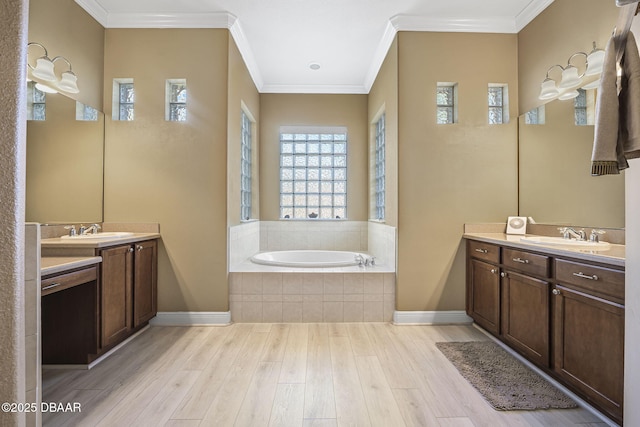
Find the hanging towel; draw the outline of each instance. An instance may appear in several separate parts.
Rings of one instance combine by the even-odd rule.
[[[615,41],[613,37],[609,40],[606,48],[600,87],[597,97],[591,175],[619,174],[620,170],[628,168],[627,159],[640,157],[640,58],[633,33],[629,32],[621,62],[622,74],[619,87],[617,83]]]

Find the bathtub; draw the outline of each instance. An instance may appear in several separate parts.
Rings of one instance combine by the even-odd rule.
[[[276,251],[259,253],[251,258],[251,261],[258,264],[288,267],[323,268],[326,267],[340,267],[357,265],[356,256],[361,254],[365,259],[369,256],[356,252],[316,250],[288,250],[286,251]]]

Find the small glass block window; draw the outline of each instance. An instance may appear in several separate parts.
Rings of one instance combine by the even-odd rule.
[[[241,220],[247,220],[251,219],[252,211],[252,132],[253,124],[248,115],[243,110],[241,113]]]
[[[84,104],[76,100],[76,121],[98,121],[98,110],[90,106]]]
[[[437,83],[436,100],[436,120],[437,124],[451,124],[457,122],[457,84],[453,83]]]
[[[375,125],[376,129],[375,162],[375,218],[379,220],[384,220],[385,216],[385,116],[383,113],[382,115]]]
[[[490,84],[488,88],[488,124],[505,124],[509,122],[508,111],[508,93],[506,85]]]
[[[169,121],[186,122],[187,118],[187,88],[186,79],[172,79],[167,81],[166,91],[167,101],[166,120]]]
[[[347,159],[347,130],[343,132],[321,133],[281,132],[280,137],[280,219],[346,219]]]
[[[578,89],[578,96],[574,100],[574,109],[575,125],[583,126],[588,124],[587,113],[587,100],[586,91],[582,89]]]
[[[134,121],[134,112],[135,92],[133,79],[127,78],[121,79],[114,79],[113,86],[113,106],[112,119],[118,121]]]
[[[46,93],[38,89],[35,82],[31,81],[32,82],[28,82],[27,91],[27,119],[34,121],[42,121],[46,120]]]
[[[525,119],[525,124],[530,125],[540,125],[545,124],[545,106],[543,105],[533,109],[527,112],[524,117]]]

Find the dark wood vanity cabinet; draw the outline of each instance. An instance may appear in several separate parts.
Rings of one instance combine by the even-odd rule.
[[[556,260],[556,276],[558,283],[553,291],[554,357],[554,370],[559,377],[578,391],[589,401],[609,414],[618,422],[622,422],[623,404],[624,350],[624,272],[607,268],[574,262]]]
[[[99,249],[97,255],[102,256],[101,275],[101,348],[107,349],[119,343],[149,321],[157,312],[157,240],[150,240],[135,243]]]
[[[474,241],[468,241],[468,251],[470,258],[467,264],[467,276],[471,285],[467,287],[467,314],[473,318],[480,325],[490,332],[496,335],[500,334],[500,269],[498,265],[499,259],[499,247]]]
[[[563,383],[617,422],[622,423],[624,347],[624,270],[620,268],[575,260],[535,251],[530,251],[472,240],[467,240],[467,313],[478,324]]]

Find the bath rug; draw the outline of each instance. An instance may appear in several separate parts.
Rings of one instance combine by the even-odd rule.
[[[576,403],[546,380],[519,361],[495,343],[490,341],[474,341],[470,342],[439,342],[435,344],[438,348],[457,369],[463,377],[477,389],[487,402],[497,410],[509,411],[515,410],[561,409],[578,407]]]

